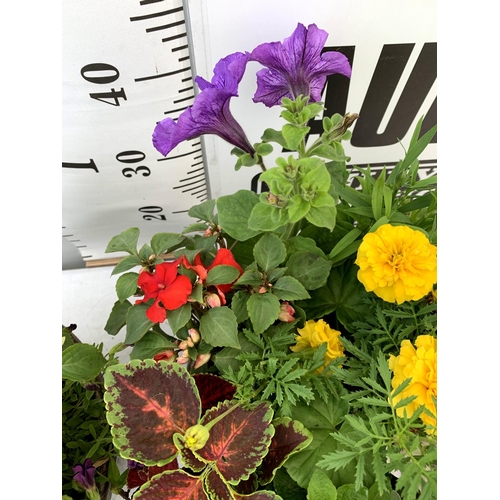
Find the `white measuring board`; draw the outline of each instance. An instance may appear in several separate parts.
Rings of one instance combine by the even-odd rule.
[[[407,145],[417,120],[425,114],[423,132],[436,124],[436,1],[403,2],[396,0],[284,0],[241,2],[225,0],[123,0],[114,2],[65,0],[63,9],[63,234],[79,248],[85,261],[117,256],[103,253],[111,237],[130,227],[140,227],[140,244],[148,242],[154,233],[162,231],[180,232],[191,221],[186,212],[193,204],[241,189],[258,189],[259,167],[234,169],[235,157],[228,154],[233,147],[214,135],[180,143],[165,159],[153,147],[151,137],[155,124],[168,115],[175,119],[192,103],[197,90],[193,80],[196,73],[210,81],[214,65],[223,57],[235,51],[251,51],[262,42],[281,41],[291,35],[298,22],[307,25],[313,23],[330,34],[324,50],[339,50],[348,56],[352,66],[351,80],[336,74],[328,78],[323,97],[329,114],[355,112],[361,115],[353,127],[353,138],[344,146],[352,164],[391,168],[404,154],[401,144]],[[280,109],[252,103],[259,63],[250,62],[239,88],[239,96],[231,99],[231,109],[252,143],[258,142],[265,127],[281,128]],[[437,165],[436,138],[421,156],[420,177],[434,173]],[[281,151],[277,150],[264,160],[269,168]],[[310,137],[314,141],[314,133],[322,120],[317,120]]]

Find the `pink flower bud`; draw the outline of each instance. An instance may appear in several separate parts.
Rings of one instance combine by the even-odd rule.
[[[205,301],[208,306],[212,308],[221,306],[221,302],[220,298],[217,294],[213,293],[211,293],[205,297]]]
[[[280,307],[280,312],[278,318],[280,321],[287,322],[293,322],[295,319],[293,315],[294,315],[295,311],[293,307],[287,302],[283,302]]]
[[[180,364],[185,364],[190,360],[187,350],[185,350],[178,356],[177,361]]]
[[[201,339],[201,337],[199,333],[196,329],[192,328],[188,330],[188,332],[189,336],[196,345]]]
[[[263,294],[267,292],[267,288],[263,286],[259,289],[258,293],[261,294]]]
[[[205,354],[199,354],[197,358],[194,367],[194,369],[196,369],[208,362],[211,357],[211,353],[207,353]]]
[[[184,350],[188,348],[188,344],[186,340],[182,341],[181,341],[179,345],[179,349]]]

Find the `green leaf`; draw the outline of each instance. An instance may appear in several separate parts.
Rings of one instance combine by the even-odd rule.
[[[329,259],[333,260],[336,256],[342,252],[351,244],[362,234],[360,230],[355,228],[348,233],[335,245],[331,251],[328,256]]]
[[[305,217],[310,223],[315,225],[315,226],[328,228],[332,232],[335,226],[336,218],[337,211],[336,206],[322,206],[320,207],[312,206],[308,212]]]
[[[151,247],[154,253],[157,257],[169,251],[178,244],[182,242],[183,237],[175,233],[164,232],[162,233],[158,233],[153,236],[151,240]]]
[[[114,303],[111,313],[104,328],[106,332],[110,335],[115,335],[125,326],[127,314],[129,309],[133,305],[128,301],[124,301],[123,303],[119,300]]]
[[[124,302],[128,298],[133,295],[137,292],[138,284],[137,286],[139,274],[134,272],[130,272],[122,275],[118,279],[115,286],[118,298],[120,302]]]
[[[150,307],[145,304],[139,304],[128,309],[126,321],[126,336],[124,342],[129,345],[133,344],[143,337],[146,332],[155,324],[146,317],[146,310]]]
[[[118,235],[113,237],[106,247],[105,253],[120,252],[120,251],[128,253],[132,255],[138,255],[137,248],[137,244],[140,231],[138,228],[131,228],[124,231]]]
[[[62,356],[62,378],[78,382],[88,381],[93,379],[100,374],[106,364],[106,360],[100,351],[93,345],[81,343],[76,343],[63,351]]]
[[[289,218],[289,223],[295,223],[302,219],[307,214],[311,207],[311,203],[304,200],[300,194],[295,194],[292,198],[287,206]]]
[[[359,491],[356,491],[356,486],[353,484],[344,484],[337,489],[337,500],[366,500],[368,495],[368,491],[366,487],[362,487]]]
[[[275,234],[271,233],[267,233],[262,236],[255,246],[253,252],[255,260],[260,267],[266,272],[276,267],[284,261],[286,257],[286,247],[279,237]]]
[[[337,491],[334,485],[330,479],[325,472],[320,469],[316,469],[312,475],[307,490],[307,500],[337,500]]]
[[[259,202],[258,204],[254,206],[247,223],[249,228],[257,234],[263,231],[273,231],[287,223],[288,219],[287,211],[264,203]]]
[[[258,154],[262,156],[266,156],[272,153],[273,151],[273,147],[269,144],[265,142],[263,143],[259,143],[255,145],[255,149]]]
[[[262,333],[278,318],[280,311],[280,303],[277,297],[270,293],[255,293],[248,298],[247,307],[248,311],[255,333]]]
[[[269,128],[265,130],[263,136],[262,134],[261,140],[265,142],[273,142],[277,143],[283,147],[283,148],[287,148],[287,143],[283,136],[282,132],[280,131],[275,130],[271,128]]]
[[[373,213],[375,220],[378,220],[382,215],[383,199],[383,195],[386,177],[386,171],[385,166],[382,170],[373,187],[372,196],[372,207]]]
[[[141,262],[140,258],[135,255],[129,255],[120,260],[113,270],[111,276],[124,272],[137,266],[141,266]]]
[[[205,280],[206,285],[210,285],[229,284],[233,283],[239,276],[240,272],[236,267],[229,265],[217,265],[210,270],[207,275],[206,282]]]
[[[201,404],[195,381],[182,366],[176,363],[157,362],[148,359],[143,361],[133,360],[127,365],[120,364],[109,367],[104,376],[104,383],[106,390],[104,396],[107,412],[107,419],[112,428],[113,442],[118,452],[123,458],[137,460],[146,465],[164,465],[172,461],[178,453],[173,440],[173,435],[179,431],[183,433],[190,427],[198,423],[201,413]],[[132,425],[139,421],[142,425]]]
[[[236,282],[236,284],[241,285],[245,285],[245,284],[254,286],[259,285],[263,283],[263,278],[261,274],[258,270],[254,269],[247,269]]]
[[[328,278],[328,274],[332,265],[330,261],[317,254],[306,251],[299,251],[290,256],[287,262],[287,274],[295,278],[308,290],[313,290],[322,287]]]
[[[191,217],[202,220],[208,222],[213,222],[214,216],[213,215],[216,203],[216,200],[212,199],[211,200],[207,200],[198,205],[193,206],[189,209],[188,214]]]
[[[296,151],[303,140],[310,130],[310,127],[299,127],[289,124],[283,125],[282,132],[283,137],[285,140],[287,145],[286,148],[292,151]]]
[[[130,353],[130,359],[137,359],[142,360],[153,357],[160,352],[170,349],[176,348],[178,346],[172,341],[168,340],[165,336],[153,331],[148,331],[142,338],[135,343]]]
[[[191,303],[187,303],[174,310],[167,312],[167,319],[170,327],[175,335],[182,327],[183,327],[187,324],[191,317]]]
[[[253,209],[259,202],[259,197],[253,192],[246,190],[240,190],[231,195],[219,197],[216,201],[219,219],[219,223],[223,230],[233,238],[239,241],[244,241],[260,233],[258,230],[249,229],[249,219]]]
[[[229,307],[218,307],[209,309],[202,317],[200,321],[200,332],[204,340],[214,347],[231,347],[240,348],[240,344],[238,340],[238,325],[235,314]]]
[[[300,400],[292,409],[292,418],[301,422],[313,434],[313,440],[308,447],[290,457],[284,465],[290,475],[301,487],[306,488],[314,472],[318,468],[317,464],[323,455],[337,449],[337,443],[331,435],[342,421],[349,407],[347,402],[331,397],[326,403],[318,396],[308,404]],[[342,477],[342,473],[330,471],[326,474],[334,484]]]
[[[291,276],[284,276],[279,278],[273,286],[272,291],[279,299],[288,301],[291,300],[298,300],[311,298],[309,294],[302,284],[295,278]]]
[[[248,319],[249,315],[248,316],[247,302],[250,296],[249,292],[243,291],[239,291],[234,294],[231,303],[231,307],[236,317],[238,323],[241,323],[247,319]]]

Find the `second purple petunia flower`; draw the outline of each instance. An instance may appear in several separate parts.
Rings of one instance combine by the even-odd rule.
[[[218,62],[214,69],[214,75],[210,83],[201,77],[196,77],[196,82],[202,92],[196,96],[193,106],[182,113],[176,123],[172,118],[167,118],[158,123],[153,133],[153,144],[157,150],[165,156],[181,142],[185,140],[190,140],[205,134],[213,134],[218,136],[244,151],[253,155],[255,151],[249,142],[244,131],[231,113],[229,107],[231,97],[238,96],[238,85],[244,74],[249,54],[237,52],[229,55]]]
[[[255,48],[250,56],[250,61],[256,61],[267,67],[257,72],[257,90],[252,101],[264,103],[268,107],[280,105],[283,97],[295,99],[300,95],[309,97],[311,102],[317,102],[321,100],[321,93],[328,75],[335,74],[340,74],[351,77],[351,68],[347,57],[339,52],[332,51],[321,54],[328,35],[326,31],[319,29],[314,23],[306,27],[300,22],[292,35],[281,42],[264,43]]]

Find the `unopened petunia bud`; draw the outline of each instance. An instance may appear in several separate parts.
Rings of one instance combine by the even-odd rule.
[[[208,362],[211,357],[211,354],[209,353],[205,353],[207,354],[199,354],[196,360],[194,367],[194,369],[196,369]]]
[[[211,293],[205,296],[205,302],[208,306],[212,308],[219,307],[221,306],[221,302],[220,297],[217,295],[219,294]]]
[[[280,312],[278,318],[280,321],[287,322],[293,322],[295,319],[293,315],[294,315],[295,311],[293,307],[287,302],[283,302],[280,307]]]
[[[201,339],[201,337],[199,333],[196,329],[192,328],[188,330],[188,332],[189,336],[196,345]]]
[[[267,292],[267,288],[263,286],[262,285],[258,291],[259,294],[263,294]]]

